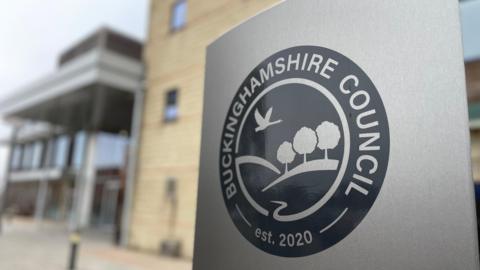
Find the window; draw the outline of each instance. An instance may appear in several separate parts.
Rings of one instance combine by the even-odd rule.
[[[76,169],[80,169],[83,164],[85,152],[86,145],[87,141],[87,137],[85,132],[79,132],[75,135],[74,140],[74,145],[73,154],[72,167]]]
[[[22,158],[22,162],[21,169],[23,170],[27,170],[32,169],[33,162],[34,146],[32,143],[27,143],[29,144],[25,144]]]
[[[54,137],[47,139],[45,142],[46,148],[44,154],[43,168],[49,168],[53,167],[54,163],[54,159],[55,147],[55,137]]]
[[[177,0],[174,4],[171,10],[170,27],[171,32],[175,32],[181,29],[185,26],[186,22],[187,10],[187,1],[185,0]]]
[[[38,169],[41,167],[42,163],[42,159],[44,146],[44,142],[40,141],[38,141],[33,144],[33,154],[32,168],[34,169]]]
[[[173,201],[175,201],[177,196],[177,181],[175,178],[171,177],[169,177],[166,182],[165,189],[165,197],[170,200]]]
[[[125,136],[109,134],[107,133],[100,133],[97,135],[95,159],[95,164],[96,168],[103,169],[123,167],[125,166],[126,156],[128,149],[129,138]]]
[[[166,101],[164,115],[164,120],[167,122],[173,121],[177,119],[178,115],[178,107],[177,102],[178,90],[174,89],[169,91],[166,94]]]
[[[19,170],[21,166],[22,154],[23,146],[19,144],[18,144],[13,147],[11,161],[11,169],[14,171]]]
[[[69,137],[65,135],[64,135],[57,137],[55,140],[54,148],[53,163],[53,167],[58,168],[65,168],[67,164],[67,159],[69,150],[69,146],[70,142]]]

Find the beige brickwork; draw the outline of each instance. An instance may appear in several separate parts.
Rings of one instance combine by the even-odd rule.
[[[169,28],[170,13],[175,0],[152,0],[150,14],[149,37],[145,47],[146,75],[146,99],[142,126],[139,161],[132,215],[130,235],[130,247],[153,252],[158,252],[161,242],[165,240],[179,240],[182,245],[182,257],[189,258],[193,257],[193,246],[200,147],[200,138],[205,56],[206,46],[227,30],[260,11],[275,4],[279,0],[187,0],[188,5],[187,24],[182,30],[172,33]],[[179,117],[176,122],[164,123],[163,118],[166,92],[173,88],[178,88]],[[176,179],[178,184],[178,201],[176,211],[171,200],[166,195],[166,183],[170,177]]]

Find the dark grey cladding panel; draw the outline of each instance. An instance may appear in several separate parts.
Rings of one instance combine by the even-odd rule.
[[[131,124],[134,98],[133,93],[101,85],[95,84],[57,98],[51,99],[35,106],[17,113],[14,117],[36,121],[41,121],[60,126],[70,131],[85,130],[94,130],[115,133],[123,131],[129,132]]]
[[[108,30],[106,37],[106,48],[110,50],[123,55],[134,59],[141,60],[142,56],[143,44],[135,40],[126,37],[120,34]]]
[[[61,66],[70,61],[77,58],[95,48],[105,48],[116,53],[123,55],[130,58],[141,61],[142,57],[143,44],[140,42],[123,34],[107,28],[102,28],[73,46],[60,55],[57,65]]]
[[[100,43],[101,38],[98,32],[93,35],[86,38],[82,41],[66,51],[60,55],[58,62],[58,65],[61,66],[70,61],[78,57],[79,56],[84,54],[94,48],[99,47],[101,42]]]

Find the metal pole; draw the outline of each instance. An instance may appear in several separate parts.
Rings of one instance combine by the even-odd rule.
[[[72,212],[70,223],[70,236],[69,240],[70,244],[70,251],[68,259],[68,270],[75,270],[81,238],[81,233],[80,231],[81,227],[80,222],[81,218],[80,217],[81,213],[80,208],[81,206],[80,201],[82,196],[84,196],[85,183],[85,179],[87,175],[86,171],[87,167],[87,161],[89,153],[90,136],[92,136],[90,132],[85,133],[86,138],[84,147],[83,151],[83,155],[80,166],[76,172],[74,187],[73,201]]]
[[[127,177],[125,185],[125,194],[122,212],[121,229],[121,246],[127,246],[129,242],[129,232],[133,198],[137,168],[141,127],[144,105],[144,89],[140,89],[135,92],[135,97],[131,129],[127,172]]]
[[[45,207],[47,201],[48,191],[48,180],[44,178],[41,178],[39,184],[36,201],[36,206],[34,215],[35,221],[36,222],[38,226],[40,226],[42,222],[44,217]]]
[[[13,152],[15,143],[17,139],[17,135],[19,127],[15,125],[14,125],[12,130],[11,135],[7,157],[7,161],[5,165],[4,182],[5,182],[4,186],[3,191],[0,189],[1,194],[0,201],[0,235],[3,234],[3,229],[4,231],[3,224],[4,214],[7,202],[7,198],[11,168],[11,164],[12,152]]]
[[[37,225],[41,225],[43,221],[44,217],[48,194],[48,184],[49,186],[48,180],[44,175],[40,180],[39,185],[39,189],[37,195],[35,214],[35,218]],[[53,147],[54,142],[50,140],[47,140],[45,146],[43,150],[45,154],[45,159],[39,164],[42,169],[46,167],[51,163],[53,157],[49,154],[53,151],[54,145]],[[51,138],[54,133],[50,131],[47,138]]]

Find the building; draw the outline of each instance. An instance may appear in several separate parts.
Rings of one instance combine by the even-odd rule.
[[[145,45],[146,86],[144,116],[142,124],[136,184],[130,228],[129,245],[140,249],[192,258],[194,234],[199,161],[205,55],[206,46],[230,28],[278,2],[274,0],[168,0],[164,1],[151,1],[149,37]]]
[[[472,149],[472,161],[473,177],[479,191],[480,191],[480,170],[480,37],[479,33],[480,25],[480,1],[464,1],[461,6],[463,31],[464,36],[465,65],[467,84],[470,122]]]
[[[95,226],[116,229],[118,235],[119,221],[123,208],[128,209],[123,202],[128,202],[128,188],[131,181],[127,181],[127,155],[133,151],[135,144],[130,143],[135,122],[134,109],[142,105],[143,82],[142,43],[108,29],[102,28],[65,51],[58,59],[58,69],[52,74],[17,91],[10,97],[0,103],[0,114],[14,129],[10,142],[11,146],[7,187],[3,210],[15,214],[33,216],[38,220],[47,219],[69,222],[72,229],[81,229]]]
[[[466,72],[468,93],[470,125],[471,142],[472,160],[472,164],[473,178],[475,182],[477,191],[477,188],[480,192],[480,58],[479,59],[466,61]]]

